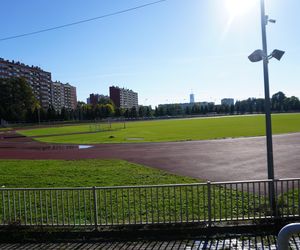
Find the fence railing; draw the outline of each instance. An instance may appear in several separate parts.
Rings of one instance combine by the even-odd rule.
[[[209,225],[224,222],[250,221],[256,219],[292,217],[299,217],[300,213],[300,179],[263,180],[251,181],[221,182],[213,182],[189,184],[141,186],[105,187],[75,188],[0,188],[0,225],[49,226],[100,226],[169,223],[185,223],[200,222]],[[274,185],[276,200],[276,212],[271,210],[268,197],[270,184]]]

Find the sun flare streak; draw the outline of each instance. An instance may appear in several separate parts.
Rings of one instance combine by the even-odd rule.
[[[243,16],[253,8],[257,1],[255,0],[225,0],[225,7],[231,18],[240,17],[238,16]]]
[[[246,15],[250,13],[253,8],[254,8],[258,1],[259,0],[224,0],[224,7],[226,14],[228,17],[224,31],[222,35],[222,39],[225,37],[233,23],[236,19],[242,19],[239,21],[244,21]]]

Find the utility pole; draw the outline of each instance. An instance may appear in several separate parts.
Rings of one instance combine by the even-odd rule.
[[[271,110],[270,104],[271,104],[270,100],[269,81],[269,72],[268,65],[269,61],[267,48],[267,44],[266,27],[268,23],[268,17],[265,13],[265,0],[261,0],[261,20],[262,38],[263,54],[265,55],[263,59],[264,84],[265,98],[265,110],[266,132],[267,154],[268,178],[270,180],[274,180],[274,167],[273,154],[272,133]],[[274,183],[274,181],[269,184],[269,199],[270,205],[274,214],[276,210]]]

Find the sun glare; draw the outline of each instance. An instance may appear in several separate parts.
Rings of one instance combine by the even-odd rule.
[[[221,9],[227,18],[227,23],[225,27],[222,35],[222,39],[225,37],[232,25],[232,24],[237,22],[239,23],[243,22],[247,22],[248,19],[249,21],[249,15],[253,13],[253,9],[254,9],[259,6],[257,4],[259,0],[222,0],[223,4],[222,7],[225,9]]]
[[[242,16],[244,15],[255,5],[256,1],[257,0],[225,0],[225,5],[228,12],[231,18],[233,18],[237,16]]]

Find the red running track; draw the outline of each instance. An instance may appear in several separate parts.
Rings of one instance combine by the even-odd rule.
[[[5,132],[0,134],[0,159],[62,159],[67,160],[90,159],[120,159],[161,169],[174,173],[187,176],[214,181],[223,181],[257,179],[263,179],[267,178],[266,152],[265,137],[260,137],[198,141],[155,143],[110,144],[97,144],[90,148],[80,149],[76,146],[72,145],[50,144],[37,142],[28,137],[18,137],[13,131],[9,133]],[[273,137],[274,145],[274,156],[275,174],[276,178],[289,178],[300,177],[300,133],[293,134],[277,135]]]

